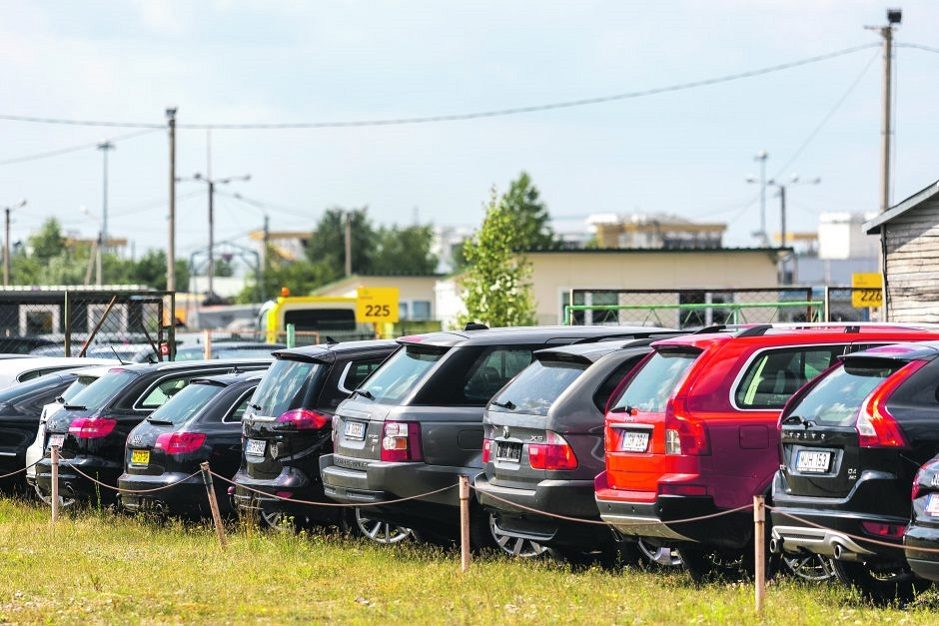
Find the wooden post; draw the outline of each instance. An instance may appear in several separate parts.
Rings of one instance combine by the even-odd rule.
[[[754,542],[755,603],[756,613],[762,613],[764,605],[766,580],[765,527],[765,496],[757,495],[753,497]]]
[[[59,446],[53,445],[51,448],[51,497],[52,519],[53,525],[57,522],[59,515],[59,482],[58,478],[59,470]]]
[[[203,479],[206,487],[208,500],[220,547],[224,550],[226,546],[226,540],[218,504],[213,484],[209,463],[207,461],[200,464],[203,475]]]
[[[470,543],[470,520],[469,503],[470,491],[468,477],[461,475],[459,479],[460,521],[461,557],[461,572],[468,572],[471,560]]]
[[[206,360],[211,360],[212,356],[212,347],[211,330],[203,330],[203,358]]]

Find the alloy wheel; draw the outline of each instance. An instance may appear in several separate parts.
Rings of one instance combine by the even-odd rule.
[[[524,538],[511,536],[501,531],[498,526],[495,515],[489,515],[489,525],[492,536],[500,550],[506,554],[511,556],[525,558],[532,558],[541,556],[547,551],[547,547],[534,541]]]
[[[76,501],[74,497],[66,497],[59,494],[59,504],[60,508],[68,508],[74,505]],[[44,494],[37,485],[35,489],[38,496],[44,503],[51,506],[52,502],[51,495]]]
[[[784,566],[794,575],[803,580],[814,582],[818,582],[830,579],[834,574],[830,559],[820,555],[810,555],[806,556],[784,556],[783,559]]]
[[[384,520],[369,517],[363,514],[361,508],[355,508],[354,514],[356,527],[359,533],[373,541],[382,544],[395,544],[413,537],[414,533],[411,529],[393,524]]]

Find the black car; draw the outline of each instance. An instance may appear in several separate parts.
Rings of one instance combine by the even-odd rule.
[[[435,333],[399,338],[400,347],[351,398],[341,405],[334,421],[335,453],[321,457],[321,468],[327,496],[344,503],[372,503],[418,495],[454,486],[462,474],[472,478],[482,470],[483,414],[486,404],[505,384],[531,363],[535,351],[553,346],[615,338],[642,338],[662,332],[659,328],[635,327],[566,326],[552,327],[481,329]],[[370,515],[413,530],[431,539],[446,541],[457,533],[458,490],[450,489],[395,505],[370,508]],[[475,546],[493,545],[494,540],[487,516],[476,506],[470,533]]]
[[[235,475],[234,501],[240,512],[253,516],[256,510],[262,520],[275,526],[290,516],[299,524],[307,521],[330,522],[342,521],[335,507],[320,507],[288,503],[266,494],[302,500],[325,501],[319,470],[320,454],[331,451],[331,422],[336,408],[397,346],[392,341],[357,341],[323,344],[274,352],[275,361],[256,389],[243,420],[244,445],[240,469]]]
[[[924,584],[914,578],[900,547],[911,512],[910,486],[919,467],[939,452],[939,430],[937,426],[939,370],[939,343],[929,342],[880,347],[844,356],[841,364],[835,366],[793,395],[780,418],[781,462],[772,490],[772,550],[792,554],[816,553],[831,558],[835,576],[875,601],[909,600]],[[864,541],[864,537],[898,546],[887,547]]]
[[[78,377],[78,372],[71,370],[48,374],[0,390],[0,474],[5,474],[25,468],[26,449],[32,444],[36,436],[43,407],[47,404],[55,401]],[[24,475],[20,474],[0,482],[0,489],[19,491],[27,486]]]
[[[111,503],[116,502],[116,494],[111,490],[99,487],[72,469],[73,467],[105,484],[114,485],[123,472],[126,437],[132,429],[194,379],[239,370],[263,370],[270,366],[270,360],[217,361],[213,360],[128,365],[115,368],[80,392],[61,410],[49,417],[46,426],[45,454],[37,467],[36,478],[37,493],[47,499],[51,492],[51,473],[50,446],[59,444],[61,453],[59,476],[60,497],[66,504],[77,501]]]
[[[912,491],[912,519],[904,534],[905,556],[910,567],[917,576],[930,581],[939,581],[939,552],[933,552],[939,549],[939,456],[924,465],[915,476]]]
[[[478,501],[490,514],[493,534],[502,549],[517,556],[538,555],[546,546],[575,560],[598,550],[606,558],[617,556],[624,544],[636,555],[636,544],[618,542],[610,528],[565,521],[532,513],[513,504],[575,518],[601,520],[594,497],[594,477],[604,469],[603,429],[606,405],[612,393],[636,364],[651,351],[651,339],[608,341],[541,350],[533,354],[535,360],[492,399],[484,413],[483,461],[485,472],[477,477],[475,483]],[[650,554],[662,558],[654,548],[646,547]]]
[[[128,491],[119,493],[122,508],[133,512],[152,511],[156,513],[199,517],[210,513],[203,475],[197,473],[202,462],[208,461],[213,472],[228,477],[233,476],[240,464],[242,445],[242,419],[250,399],[262,376],[262,372],[250,371],[195,379],[132,430],[127,438],[123,473],[118,480],[118,486]],[[215,479],[216,498],[222,513],[230,513],[230,501],[227,495],[228,483]],[[173,487],[155,492],[151,490],[168,485]]]
[[[226,341],[213,342],[211,348],[211,359],[251,358],[270,357],[273,351],[286,348],[285,344],[237,341],[225,340]],[[200,360],[204,358],[204,348],[199,346],[178,347],[175,356],[175,361],[194,360]]]

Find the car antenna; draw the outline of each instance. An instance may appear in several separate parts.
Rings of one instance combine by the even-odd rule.
[[[339,343],[339,342],[332,337],[331,336],[327,336],[326,335],[325,340],[326,345],[335,345]]]
[[[121,358],[115,349],[113,345],[111,345],[110,348],[112,352],[122,366],[127,364],[121,359]]]

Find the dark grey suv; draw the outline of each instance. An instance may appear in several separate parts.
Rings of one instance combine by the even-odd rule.
[[[459,475],[474,476],[482,470],[483,414],[487,402],[511,379],[531,363],[534,351],[560,345],[614,338],[640,338],[662,333],[661,329],[642,327],[538,327],[528,328],[476,329],[399,338],[400,347],[351,397],[340,405],[333,421],[335,453],[320,458],[325,495],[344,503],[370,503],[418,495],[457,484]],[[434,540],[447,540],[457,533],[458,490],[450,489],[440,493],[394,505],[369,508],[370,515],[407,528]],[[492,545],[488,516],[477,510],[473,516],[472,538],[476,545]]]

